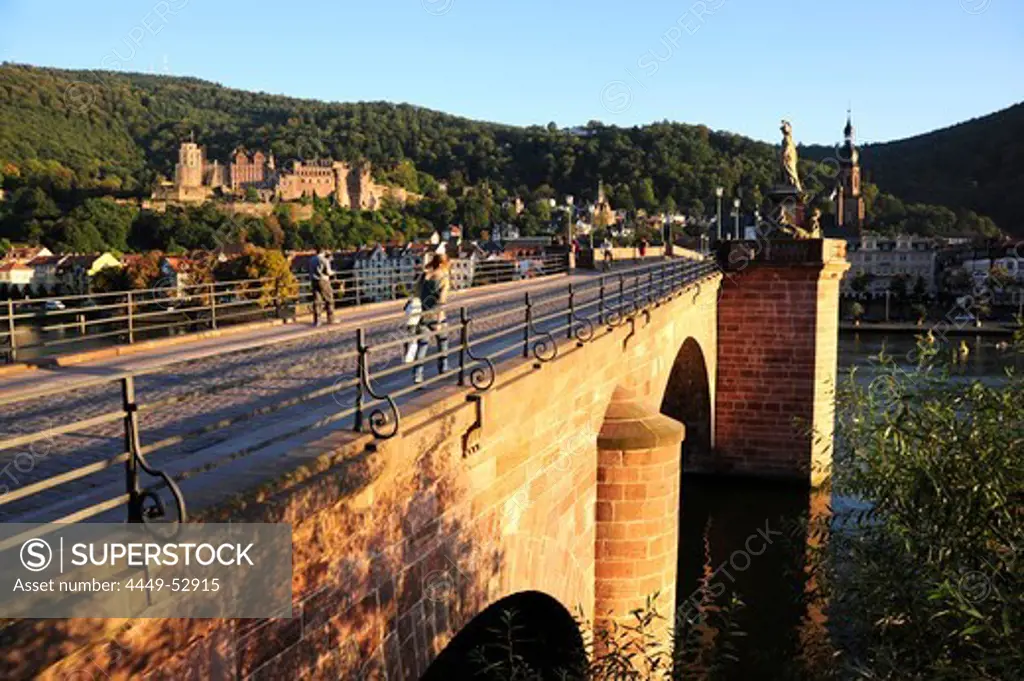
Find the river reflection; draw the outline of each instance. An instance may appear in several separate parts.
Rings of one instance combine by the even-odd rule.
[[[991,378],[1003,376],[1005,368],[1011,368],[1017,371],[1024,371],[1024,355],[1002,348],[999,343],[1008,343],[1010,339],[1006,337],[982,336],[951,336],[943,342],[939,342],[940,357],[954,362],[962,341],[968,349],[965,361],[958,362],[955,373],[974,377]],[[854,334],[841,336],[839,342],[839,360],[840,374],[852,367],[871,367],[878,363],[874,360],[883,350],[901,365],[910,368],[913,364],[917,342],[914,336],[904,335],[889,337],[877,334]]]
[[[806,588],[806,529],[797,520],[811,513],[811,499],[806,486],[756,480],[684,476],[679,551],[677,608],[685,615],[693,612],[687,601],[724,606],[735,595],[744,605],[733,613],[732,622],[745,635],[734,639],[736,660],[731,667],[736,679],[800,678],[801,639],[812,622],[805,622],[807,611],[802,598]]]
[[[677,600],[678,613],[690,614],[689,598],[723,607],[734,594],[745,604],[733,616],[734,625],[746,635],[735,639],[734,661],[727,672],[714,677],[733,679],[809,679],[805,666],[808,647],[828,645],[823,614],[806,604],[808,552],[814,549],[801,518],[810,518],[812,523],[827,520],[830,506],[838,513],[862,505],[846,497],[809,491],[806,486],[752,480],[685,476],[682,483]],[[970,351],[954,372],[967,380],[999,381],[1007,368],[1024,371],[1021,355],[999,349],[998,342],[1009,339],[988,337],[955,337],[939,347],[951,360],[962,339]],[[913,336],[886,337],[881,335],[861,334],[841,337],[839,344],[840,377],[853,366],[869,376],[877,363],[873,358],[883,349],[910,370],[916,342]],[[771,536],[772,542],[765,546],[764,535]]]

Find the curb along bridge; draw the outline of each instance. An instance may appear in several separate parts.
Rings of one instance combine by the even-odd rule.
[[[446,678],[465,636],[497,608],[514,607],[539,624],[553,650],[578,648],[579,632],[569,613],[579,610],[598,626],[621,620],[656,592],[669,612],[675,607],[680,473],[685,471],[795,479],[813,483],[830,458],[840,279],[846,267],[842,242],[810,241],[726,244],[716,261],[669,260],[608,275],[535,282],[456,301],[448,307],[449,370],[440,373],[437,350],[426,358],[427,381],[415,386],[401,357],[406,338],[396,314],[356,330],[333,326],[295,339],[165,367],[70,366],[61,382],[16,376],[0,397],[4,409],[0,453],[11,467],[0,506],[4,521],[290,522],[293,526],[293,617],[267,620],[133,620],[112,635],[102,620],[23,620],[6,624],[4,678],[63,677],[89,662],[112,678],[195,676],[201,678]]]

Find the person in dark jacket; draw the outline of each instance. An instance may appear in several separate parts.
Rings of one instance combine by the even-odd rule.
[[[326,308],[327,324],[334,324],[334,299],[331,278],[334,273],[327,255],[322,248],[318,248],[315,256],[310,259],[308,269],[313,297],[313,322],[315,326],[321,326],[320,313],[320,307]]]
[[[424,271],[417,280],[414,295],[420,299],[422,312],[417,333],[418,337],[417,362],[413,370],[414,383],[421,383],[424,379],[424,367],[422,362],[428,354],[429,340],[422,335],[428,330],[435,334],[440,356],[438,360],[438,373],[445,373],[449,367],[448,357],[449,343],[445,327],[446,318],[443,306],[447,303],[450,286],[450,266],[448,257],[443,254],[436,254],[424,266]]]

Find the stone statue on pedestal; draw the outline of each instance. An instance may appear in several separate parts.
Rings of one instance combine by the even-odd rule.
[[[820,238],[820,210],[808,215],[808,198],[804,191],[798,172],[798,155],[791,123],[786,120],[782,120],[780,129],[783,134],[782,146],[779,161],[779,184],[774,186],[767,192],[763,209],[768,218],[767,224],[772,226],[766,238],[797,239]]]
[[[782,122],[781,129],[783,136],[781,156],[781,167],[783,184],[794,187],[798,190],[802,190],[802,186],[799,178],[797,167],[798,157],[796,146],[792,134],[792,127],[789,121],[783,120]]]

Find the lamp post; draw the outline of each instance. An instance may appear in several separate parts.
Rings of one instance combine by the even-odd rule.
[[[717,200],[716,239],[716,243],[722,240],[722,200],[724,193],[724,188],[720,186],[715,188],[715,193]]]
[[[573,195],[566,195],[565,199],[566,203],[567,217],[567,228],[566,233],[567,237],[567,241],[571,246],[573,239],[573,213],[574,199]]]
[[[741,201],[739,197],[735,197],[733,201],[734,213],[735,223],[734,221],[735,229],[735,239],[740,241],[740,211]]]
[[[575,270],[575,254],[573,246],[573,207],[574,197],[571,195],[566,195],[566,205],[563,209],[567,211],[567,220],[565,232],[565,244],[567,248],[568,256],[568,270]],[[557,206],[556,200],[552,198],[549,202],[550,207],[554,210]]]

